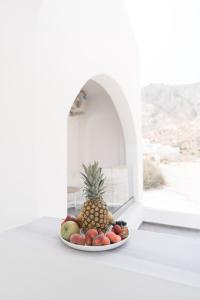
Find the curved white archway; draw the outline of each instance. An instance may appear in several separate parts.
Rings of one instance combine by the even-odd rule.
[[[109,0],[93,1],[89,0],[65,1],[52,1],[44,0],[21,1],[20,5],[11,0],[8,5],[2,5],[0,11],[1,19],[6,20],[5,26],[1,26],[0,30],[6,38],[3,53],[1,60],[2,67],[0,72],[5,84],[5,88],[1,89],[0,93],[3,105],[1,111],[2,130],[5,135],[5,142],[2,146],[1,173],[2,184],[1,194],[2,202],[0,206],[1,216],[0,229],[20,224],[39,216],[64,216],[66,204],[66,114],[81,87],[90,78],[99,82],[114,101],[115,106],[119,108],[118,114],[127,129],[133,120],[135,133],[127,134],[127,143],[130,147],[130,156],[133,165],[135,197],[139,198],[137,181],[141,181],[137,173],[139,163],[137,158],[139,139],[134,137],[139,131],[138,127],[140,110],[139,105],[139,61],[138,50],[122,1]],[[131,108],[130,113],[133,117],[131,122],[123,117],[127,104],[123,99],[123,93]],[[6,215],[4,211],[9,211],[9,219]],[[18,198],[17,203],[13,202],[13,198]],[[97,74],[107,74],[110,76],[104,75],[93,76]],[[5,175],[7,168],[9,172]]]
[[[126,200],[133,199],[134,195],[134,190],[135,182],[137,182],[138,171],[137,160],[137,137],[133,118],[128,102],[119,85],[115,80],[110,77],[106,75],[96,75],[87,81],[86,84],[81,87],[80,90],[84,89],[84,87],[89,86],[88,82],[95,81],[108,96],[111,100],[113,106],[117,116],[119,118],[119,122],[121,127],[124,139],[123,143],[124,143],[126,161],[126,165],[128,170],[128,180],[129,196]],[[90,135],[89,131],[86,135],[86,139],[88,142],[88,135]],[[70,106],[73,104],[74,100],[73,98]],[[74,135],[74,139],[78,138]],[[82,143],[78,146],[81,147]],[[91,142],[91,148],[92,146],[92,140]],[[69,160],[71,164],[71,159],[69,159]],[[69,167],[68,163],[66,167]],[[73,141],[73,139],[70,140]],[[116,146],[119,147],[119,145]]]

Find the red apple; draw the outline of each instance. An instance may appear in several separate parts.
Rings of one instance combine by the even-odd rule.
[[[119,235],[122,233],[122,229],[120,225],[116,224],[113,226],[113,227],[112,231]]]
[[[77,223],[79,226],[79,223],[76,217],[72,215],[67,215],[67,217],[62,221],[61,226],[68,221],[73,221]]]

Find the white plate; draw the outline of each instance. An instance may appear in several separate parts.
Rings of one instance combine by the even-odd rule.
[[[110,244],[111,245],[98,246],[94,246],[80,245],[74,244],[65,240],[59,235],[60,238],[63,243],[74,249],[82,251],[88,251],[92,252],[105,251],[117,248],[123,245],[129,240],[130,236],[130,231],[128,237],[123,240],[119,241],[121,242]]]

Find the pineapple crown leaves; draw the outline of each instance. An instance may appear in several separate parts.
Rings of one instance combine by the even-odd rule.
[[[102,172],[102,168],[98,166],[100,165],[99,164],[96,160],[93,164],[89,164],[89,165],[87,168],[83,163],[83,166],[84,172],[81,172],[82,178],[83,178],[84,186],[83,191],[86,198],[91,199],[97,199],[102,198],[102,197],[105,192],[105,178]]]

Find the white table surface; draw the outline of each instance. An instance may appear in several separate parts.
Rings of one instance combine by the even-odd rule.
[[[81,252],[67,247],[59,240],[58,235],[61,220],[45,217],[26,225],[8,231],[0,235],[0,299],[5,300],[11,299],[28,300],[37,299],[41,300],[78,299],[103,299],[109,299],[110,295],[118,300],[126,294],[126,299],[133,299],[131,292],[141,297],[137,300],[150,299],[142,287],[145,283],[146,291],[150,290],[154,294],[153,285],[157,286],[153,299],[160,299],[158,295],[163,295],[162,288],[159,292],[159,280],[165,280],[172,290],[177,287],[173,284],[184,285],[181,289],[185,295],[190,295],[191,289],[195,293],[192,299],[200,299],[196,295],[200,296],[199,292],[200,282],[200,241],[191,239],[157,233],[141,231],[134,232],[129,242],[120,248],[108,252],[94,253]]]

